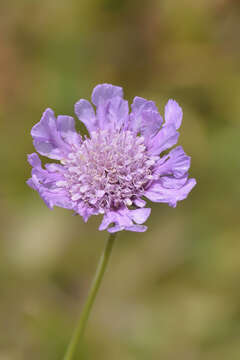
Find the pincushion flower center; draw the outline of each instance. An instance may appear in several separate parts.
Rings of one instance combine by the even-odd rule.
[[[63,162],[65,169],[65,180],[64,185],[73,201],[82,201],[90,207],[94,207],[103,213],[108,209],[115,209],[125,205],[131,205],[134,199],[143,194],[146,184],[153,178],[152,169],[157,157],[149,156],[144,145],[144,138],[137,136],[130,131],[117,132],[112,130],[100,130],[91,134],[91,138],[86,138],[79,148],[73,150]]]

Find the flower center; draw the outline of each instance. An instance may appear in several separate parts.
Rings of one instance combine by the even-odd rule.
[[[125,205],[130,206],[136,198],[140,197],[143,193],[147,183],[153,178],[152,172],[153,166],[156,161],[156,157],[151,157],[147,153],[143,137],[136,136],[130,131],[115,132],[111,130],[101,130],[91,134],[92,138],[86,138],[79,148],[70,153],[67,159],[61,161],[65,168],[65,185],[73,202],[83,202],[88,206],[96,208],[100,213],[104,213],[108,209],[115,209]]]

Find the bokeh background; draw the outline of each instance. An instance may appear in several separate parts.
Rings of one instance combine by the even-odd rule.
[[[90,284],[101,251],[104,245],[106,234],[98,231],[99,217],[91,218],[87,224],[67,210],[56,208],[50,212],[36,193],[24,184],[31,172],[25,155],[34,151],[29,131],[49,105],[59,114],[73,114],[73,105],[80,98],[90,98],[92,88],[98,83],[107,82],[124,87],[126,98],[130,101],[137,95],[156,101],[161,113],[168,98],[175,98],[184,109],[184,118],[179,142],[192,157],[191,175],[199,182],[188,198],[173,209],[163,204],[154,205],[148,224],[149,229],[145,234],[120,233],[103,283],[89,322],[83,347],[75,359],[122,360],[182,360],[234,360],[240,358],[240,232],[239,211],[240,189],[239,133],[240,101],[240,4],[238,0],[181,0],[128,0],[50,0],[0,0],[0,157],[1,161],[0,194],[0,360],[57,360],[62,358]]]

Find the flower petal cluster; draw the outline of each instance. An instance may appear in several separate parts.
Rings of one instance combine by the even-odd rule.
[[[188,179],[188,172],[190,165],[190,157],[186,155],[181,146],[170,149],[177,143],[179,134],[178,130],[182,121],[182,110],[175,100],[169,100],[165,107],[164,122],[154,102],[140,97],[135,97],[129,114],[128,102],[123,99],[123,91],[121,87],[105,84],[95,86],[92,95],[92,102],[95,108],[87,100],[81,99],[75,105],[75,112],[79,120],[83,122],[89,133],[89,137],[82,138],[80,134],[76,132],[74,119],[69,116],[60,115],[56,117],[51,109],[47,109],[40,120],[32,129],[31,133],[36,151],[41,155],[59,161],[55,163],[47,163],[43,169],[39,156],[35,152],[27,157],[32,169],[32,176],[27,182],[29,186],[38,192],[49,208],[57,206],[73,210],[77,214],[81,215],[86,222],[91,215],[103,214],[103,220],[98,230],[107,230],[112,233],[123,230],[142,232],[148,228],[143,224],[150,215],[151,209],[145,207],[146,202],[143,198],[156,202],[166,203],[175,208],[178,201],[185,199],[196,183],[195,179]]]

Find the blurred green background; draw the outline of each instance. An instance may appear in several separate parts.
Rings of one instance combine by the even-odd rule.
[[[108,269],[89,322],[83,347],[75,359],[122,360],[182,360],[211,360],[240,359],[240,233],[239,210],[240,188],[239,136],[240,124],[240,4],[238,0],[182,0],[149,1],[131,0],[57,0],[0,0],[0,157],[1,161],[0,212],[1,230],[0,253],[0,360],[61,360],[81,308],[107,234],[97,231],[100,217],[94,217],[86,224],[78,217],[63,209],[48,210],[36,192],[26,186],[25,181],[31,174],[25,155],[34,151],[29,130],[38,121],[46,107],[50,106],[59,114],[73,115],[73,104],[80,98],[89,99],[93,88],[97,83],[106,82],[123,86],[126,98],[130,101],[137,95],[156,101],[161,113],[168,98],[175,98],[183,108],[184,118],[179,142],[192,158],[191,175],[197,179],[198,184],[187,199],[173,209],[164,204],[155,204],[148,222],[149,229],[145,234],[120,233]]]

